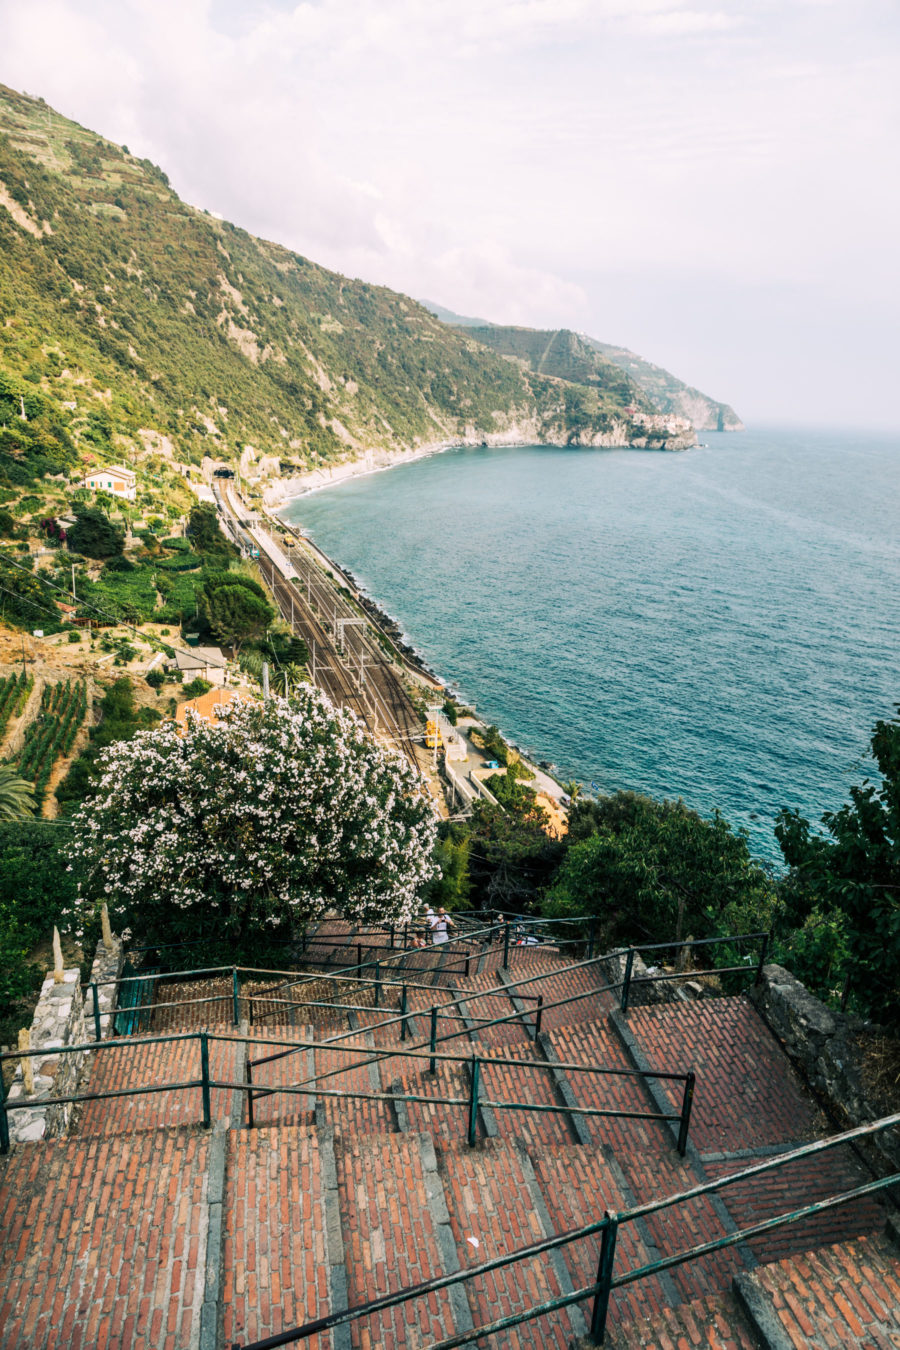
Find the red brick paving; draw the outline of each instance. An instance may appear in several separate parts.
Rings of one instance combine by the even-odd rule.
[[[100,1092],[173,1082],[198,1081],[201,1073],[199,1039],[149,1043],[138,1038],[124,1038],[109,1044],[110,1048],[95,1053],[85,1091]],[[77,1128],[80,1134],[126,1134],[131,1131],[181,1124],[203,1124],[201,1087],[86,1102]],[[232,1042],[209,1039],[210,1079],[229,1082],[237,1081],[237,1046]],[[227,1119],[231,1111],[233,1096],[231,1090],[211,1089],[211,1116],[214,1121]]]
[[[334,1126],[350,1303],[444,1270],[418,1136],[398,1134],[393,1103],[323,1096],[324,1086],[368,1093],[399,1080],[400,1090],[430,1099],[404,1108],[411,1131],[429,1130],[435,1140],[456,1249],[465,1265],[543,1236],[523,1148],[531,1155],[536,1183],[556,1232],[579,1225],[590,1217],[685,1190],[704,1178],[675,1153],[670,1133],[657,1122],[591,1118],[587,1126],[600,1149],[575,1145],[565,1114],[494,1111],[501,1137],[467,1149],[467,1105],[441,1105],[440,1095],[469,1100],[469,1077],[463,1065],[439,1062],[437,1074],[405,1052],[371,1070],[346,1050],[365,1046],[367,1026],[380,1047],[401,1048],[397,1027],[378,1027],[393,1009],[375,1009],[372,989],[346,982],[327,989],[337,1002],[364,1004],[356,1036],[328,1045],[350,1025],[341,1009],[309,1011],[313,1027],[256,1026],[256,1040],[315,1037],[320,1112]],[[0,1350],[38,1347],[183,1349],[195,1338],[201,1297],[208,1135],[187,1127],[202,1120],[200,1088],[85,1104],[77,1137],[64,1143],[20,1146],[0,1170],[0,1212],[9,1234],[0,1241]],[[276,1094],[256,1102],[257,1131],[229,1132],[225,1223],[225,1339],[252,1339],[326,1311],[329,1294],[322,1177],[310,1095]],[[774,1040],[745,997],[633,1009],[628,1025],[651,1065],[698,1072],[691,1141],[703,1155],[793,1143],[813,1131],[816,1113]],[[794,1345],[898,1347],[898,1261],[886,1244],[854,1238],[880,1228],[881,1208],[869,1198],[755,1240],[753,1250],[770,1265],[752,1277],[772,1300]],[[667,1278],[684,1304],[667,1309],[666,1282],[652,1277],[613,1293],[610,1345],[747,1350],[752,1345],[726,1291],[743,1258],[733,1247],[672,1270]],[[545,948],[511,949],[513,976],[538,971],[543,977],[523,990],[552,998],[587,990],[590,996],[544,1017],[544,1027],[560,1060],[625,1068],[631,1064],[605,1015],[610,996],[596,993],[594,969],[560,972]],[[742,1226],[857,1185],[864,1174],[850,1152],[829,1154],[722,1192],[733,1222]],[[548,1070],[505,1061],[540,1056],[520,1023],[440,1045],[482,1058],[482,1099],[558,1103]],[[620,1229],[616,1273],[725,1234],[722,1205],[704,1197]],[[132,1037],[95,1056],[89,1087],[96,1090],[200,1077],[199,1044],[188,1041],[153,1046]],[[364,1347],[423,1346],[452,1329],[450,1300],[444,1293],[353,1327],[354,1344]],[[544,1258],[486,1279],[467,1293],[477,1323],[553,1296],[559,1288],[553,1264]],[[576,1100],[586,1106],[655,1110],[639,1080],[565,1071]],[[476,974],[473,966],[462,997],[474,1016],[496,1016],[513,1010],[495,969]],[[502,1346],[567,1345],[572,1330],[562,1312],[505,1334]],[[308,1073],[309,1052],[301,1051],[256,1071],[258,1085],[296,1085]],[[576,1286],[595,1279],[598,1237],[565,1249],[563,1259]],[[428,1032],[428,1008],[448,992],[436,987],[408,990],[415,1047]],[[212,1078],[237,1079],[241,1054],[233,1042],[209,1039]],[[209,986],[221,1000],[201,1016],[230,1033],[230,986]],[[228,1089],[214,1089],[212,1118],[226,1122],[242,1100]],[[711,1178],[752,1165],[755,1158],[705,1159],[705,1174]],[[443,954],[428,949],[409,956],[423,979]],[[845,1244],[807,1257],[801,1250],[839,1239]],[[193,1026],[201,1015],[189,1008],[183,1019]],[[326,939],[338,946],[346,928]]]
[[[482,1149],[471,1150],[464,1144],[444,1144],[438,1153],[451,1225],[461,1266],[473,1266],[548,1237],[534,1206],[521,1153],[505,1144],[489,1140]],[[546,1254],[509,1268],[500,1268],[465,1285],[476,1327],[565,1293]],[[562,1310],[503,1333],[503,1344],[513,1350],[547,1346],[567,1350],[573,1334],[569,1315]],[[469,1240],[473,1237],[479,1243],[476,1248]]]
[[[602,1216],[607,1209],[617,1212],[627,1208],[626,1200],[606,1159],[600,1150],[570,1145],[565,1147],[534,1149],[530,1151],[537,1180],[556,1233],[566,1232]],[[615,1292],[611,1304],[610,1318],[613,1323],[624,1317],[644,1317],[659,1313],[666,1304],[658,1280],[650,1278]],[[601,1238],[597,1235],[568,1244],[561,1249],[575,1287],[584,1287],[596,1280]],[[616,1272],[633,1268],[652,1260],[636,1225],[626,1225],[620,1231],[617,1244]],[[586,1305],[585,1316],[590,1317],[590,1305]]]
[[[631,1070],[632,1066],[620,1041],[607,1022],[594,1022],[578,1028],[562,1026],[549,1034],[554,1049],[562,1061],[606,1068]],[[566,1070],[566,1076],[577,1102],[589,1108],[658,1113],[640,1078],[629,1076],[606,1075]],[[593,1139],[615,1150],[640,1150],[656,1152],[671,1149],[671,1139],[662,1122],[611,1117],[582,1117]]]
[[[632,1010],[627,1024],[654,1066],[680,1071],[694,1067],[698,1079],[691,1125],[691,1140],[700,1152],[735,1151],[810,1137],[816,1113],[781,1049],[746,997],[742,996]],[[667,1089],[672,1100],[677,1100],[671,1089]]]
[[[443,1269],[443,1260],[429,1203],[419,1141],[415,1136],[394,1136],[389,1138],[348,1139],[336,1155],[350,1304],[358,1303],[427,1279]],[[352,1324],[353,1344],[368,1350],[378,1347],[425,1346],[440,1339],[453,1324],[448,1292],[439,1292]]]
[[[900,1257],[884,1238],[862,1238],[758,1268],[751,1278],[772,1306],[791,1344],[798,1350],[811,1346],[840,1350],[895,1350],[900,1343]]]
[[[850,1148],[846,1146],[794,1162],[774,1171],[724,1189],[722,1195],[738,1227],[745,1227],[856,1188],[871,1178]],[[884,1221],[884,1210],[876,1196],[867,1196],[751,1239],[750,1248],[761,1262],[776,1261],[788,1255],[880,1229]],[[719,1163],[706,1163],[705,1168],[710,1180],[739,1171],[761,1160],[746,1158]]]
[[[204,1281],[208,1135],[202,1132],[165,1130],[122,1136],[20,1145],[0,1165],[0,1346],[5,1350],[183,1350],[196,1334]]]
[[[264,1128],[230,1133],[228,1137],[227,1183],[224,1210],[224,1345],[259,1339],[330,1312],[325,1211],[318,1140],[314,1132],[297,1126]],[[331,1345],[329,1336],[303,1342],[315,1350]]]
[[[733,1295],[724,1293],[697,1299],[676,1309],[666,1309],[652,1320],[638,1320],[627,1326],[610,1320],[605,1345],[611,1350],[688,1350],[701,1345],[708,1350],[757,1350],[758,1342],[746,1327]]]

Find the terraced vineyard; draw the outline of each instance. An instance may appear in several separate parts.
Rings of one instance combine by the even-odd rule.
[[[23,673],[0,678],[0,741],[4,737],[10,719],[19,715],[24,707],[33,684],[33,678]]]
[[[47,786],[56,761],[70,751],[87,710],[87,689],[85,680],[74,681],[67,680],[54,684],[48,684],[43,691],[40,707],[35,717],[26,729],[23,747],[16,761],[19,773],[34,783],[36,800],[39,806],[43,803]]]

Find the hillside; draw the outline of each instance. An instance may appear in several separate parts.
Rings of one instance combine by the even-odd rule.
[[[0,330],[0,394],[7,404],[3,449],[23,465],[27,477],[70,469],[86,454],[134,458],[165,438],[183,462],[253,456],[266,478],[356,458],[368,450],[402,450],[449,440],[529,440],[589,444],[646,444],[646,429],[636,427],[626,409],[637,393],[626,379],[614,387],[565,383],[502,359],[438,320],[417,302],[393,291],[342,276],[180,201],[162,170],[57,114],[42,102],[0,86],[0,305],[7,316]],[[663,433],[655,439],[665,449],[671,438]]]
[[[745,428],[733,409],[727,404],[714,400],[697,389],[686,384],[666,370],[645,360],[628,349],[601,342],[582,334],[583,342],[605,359],[623,370],[645,393],[661,412],[688,418],[698,430],[727,431],[739,431]]]
[[[649,401],[648,406],[661,414],[685,418],[698,430],[739,431],[744,425],[730,406],[717,401],[628,349],[599,341],[586,334],[577,334],[567,330],[536,330],[498,325],[482,319],[459,315],[431,301],[422,302],[442,322],[463,330],[494,350],[521,359],[528,368],[541,373],[590,384],[607,380],[612,387],[608,366],[614,366],[639,388]]]

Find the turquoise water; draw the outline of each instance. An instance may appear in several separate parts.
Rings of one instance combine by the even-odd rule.
[[[896,437],[766,429],[731,435],[702,434],[705,446],[680,454],[533,447],[455,450],[301,498],[285,509],[397,619],[428,663],[527,752],[554,763],[561,778],[682,798],[705,814],[717,806],[732,823],[747,828],[757,854],[779,858],[771,823],[783,804],[816,818],[841,804],[866,769],[865,750],[874,719],[891,715],[900,695],[900,492],[900,441]]]

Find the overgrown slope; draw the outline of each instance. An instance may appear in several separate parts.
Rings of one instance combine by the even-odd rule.
[[[393,291],[341,276],[179,201],[162,170],[53,112],[46,104],[0,86],[0,311],[0,368],[14,397],[25,382],[52,408],[65,410],[65,430],[75,448],[123,455],[144,428],[170,437],[180,459],[197,462],[205,452],[234,459],[248,444],[286,472],[351,457],[368,448],[400,449],[434,441],[499,436],[590,443],[629,443],[637,434],[626,410],[635,388],[621,381],[622,393],[533,374],[441,323],[418,303]],[[22,440],[24,420],[6,425]]]

